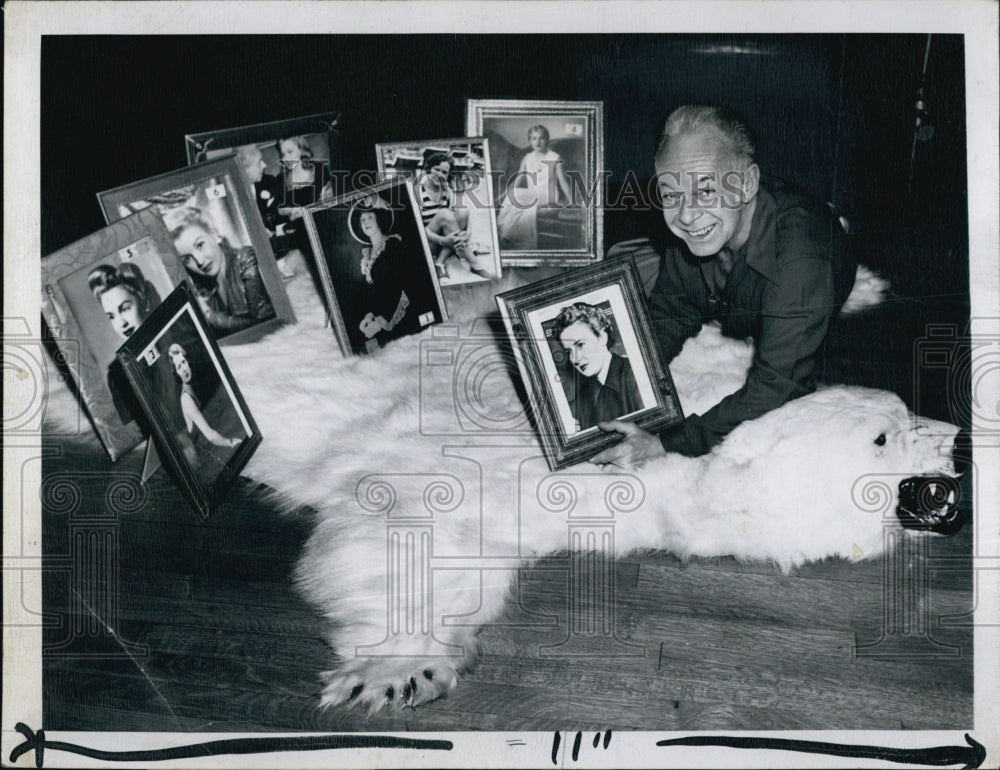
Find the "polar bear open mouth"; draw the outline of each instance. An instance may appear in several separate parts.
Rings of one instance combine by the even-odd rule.
[[[962,528],[963,524],[958,507],[960,497],[959,480],[967,468],[971,458],[971,438],[967,431],[960,430],[953,439],[951,456],[955,476],[922,475],[905,478],[898,484],[898,500],[896,514],[904,528],[929,531],[945,535],[955,534]]]
[[[928,530],[942,534],[953,534],[960,530],[962,525],[957,503],[959,497],[958,480],[944,476],[916,476],[904,479],[898,484],[899,498],[896,513],[903,526],[912,529]]]

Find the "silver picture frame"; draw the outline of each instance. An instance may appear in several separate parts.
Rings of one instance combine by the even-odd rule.
[[[590,265],[603,259],[604,130],[603,101],[581,101],[499,99],[468,99],[466,103],[466,133],[471,136],[485,136],[489,142],[494,172],[494,192],[502,264],[512,266],[564,265]],[[534,135],[545,137],[544,146],[532,146]]]

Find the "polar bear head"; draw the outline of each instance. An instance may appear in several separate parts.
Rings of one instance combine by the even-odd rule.
[[[951,534],[962,526],[957,506],[959,468],[955,461],[957,428],[947,423],[914,417],[896,394],[867,388],[836,386],[799,398],[762,417],[739,426],[708,458],[703,485],[713,490],[720,525],[728,509],[728,521],[739,525],[731,544],[736,555],[764,556],[794,562],[837,554],[848,556],[867,555],[880,550],[886,530],[904,527]]]

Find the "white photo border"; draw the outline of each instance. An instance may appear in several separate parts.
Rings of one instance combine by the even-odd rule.
[[[536,33],[547,20],[565,32],[667,33],[696,32],[797,33],[818,31],[963,34],[966,42],[967,147],[971,314],[974,334],[1000,340],[1000,280],[996,268],[1000,240],[998,118],[997,6],[980,0],[930,0],[920,3],[842,0],[669,3],[628,0],[622,3],[518,2],[311,3],[307,17],[289,13],[286,4],[256,3],[252,14],[234,13],[233,3],[45,3],[9,2],[5,8],[5,187],[20,192],[4,199],[5,359],[12,347],[28,350],[41,337],[38,291],[40,217],[38,187],[39,63],[42,36],[49,34],[155,33],[160,34],[255,34],[328,31],[343,34],[384,33],[387,21],[406,31],[445,33]],[[38,447],[41,417],[34,437],[4,441],[4,469],[20,481],[4,486],[4,586],[2,756],[8,761],[42,725],[41,627],[33,613],[41,606],[39,485]],[[171,767],[339,767],[405,763],[411,766],[548,766],[557,760],[568,763],[572,733],[565,734],[557,757],[551,734],[525,733],[518,753],[512,753],[503,733],[435,734],[453,744],[450,752],[433,745],[418,755],[384,747],[259,754],[224,754],[171,762]],[[1000,752],[1000,661],[987,653],[997,648],[1000,619],[1000,541],[989,535],[976,540],[975,719],[971,738],[984,745],[991,764]],[[678,734],[615,733],[614,751],[584,756],[587,762],[644,767],[843,767],[847,760],[768,749],[653,748],[655,741]],[[842,744],[911,747],[966,746],[965,733],[959,730],[899,731],[756,731],[742,736],[815,740]],[[981,435],[973,435],[980,485],[989,499],[976,505],[978,534],[1000,530],[1000,509],[994,496],[1000,485],[1000,449]],[[178,734],[53,732],[45,738],[118,751],[176,747]],[[5,440],[7,420],[33,414],[45,395],[42,377],[4,378]],[[50,767],[122,766],[62,753],[50,746],[44,757]],[[183,743],[247,738],[243,735],[207,733],[184,735]],[[854,767],[897,767],[880,759],[851,758]],[[989,363],[987,346],[972,363]],[[33,761],[32,751],[19,760],[24,767]]]

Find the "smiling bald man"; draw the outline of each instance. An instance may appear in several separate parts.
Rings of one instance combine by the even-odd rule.
[[[756,352],[745,386],[702,415],[693,415],[656,437],[627,422],[602,422],[602,429],[623,433],[627,440],[593,457],[593,462],[633,468],[666,451],[695,456],[707,453],[738,425],[815,390],[820,351],[831,324],[853,286],[857,264],[849,252],[841,224],[830,206],[804,195],[776,179],[764,179],[754,159],[755,148],[748,127],[736,117],[717,107],[683,106],[669,115],[655,159],[659,200],[671,238],[662,257],[659,278],[649,298],[649,310],[664,360],[669,363],[680,351],[686,339],[697,334],[705,322],[719,320],[724,334],[738,338],[753,337]]]

